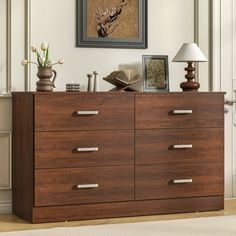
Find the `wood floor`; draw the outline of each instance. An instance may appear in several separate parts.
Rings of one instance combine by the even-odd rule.
[[[199,213],[177,214],[153,216],[138,217],[122,218],[110,219],[94,220],[84,221],[62,222],[58,223],[36,224],[31,224],[13,215],[0,215],[0,232],[16,231],[23,230],[44,229],[58,227],[67,227],[84,226],[89,225],[110,224],[125,223],[150,221],[165,220],[182,219],[200,217],[216,216],[231,215],[236,215],[236,200],[225,200],[225,211],[203,212]]]

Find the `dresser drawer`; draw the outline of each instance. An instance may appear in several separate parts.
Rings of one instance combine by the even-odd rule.
[[[134,129],[134,98],[133,94],[124,94],[86,93],[82,94],[54,94],[54,96],[44,94],[35,95],[35,130],[40,131],[86,130],[97,130],[120,129]]]
[[[66,132],[35,132],[35,168],[54,168],[75,167],[98,166],[121,165],[134,165],[134,131],[113,130],[115,131],[88,131]]]
[[[79,168],[56,169],[40,170],[36,170],[35,177],[35,206],[63,205],[72,204],[95,203],[125,201],[134,200],[134,166],[123,166],[121,167]]]
[[[224,173],[223,162],[207,162],[209,163],[193,164],[176,164],[148,165],[144,166],[140,165],[136,166],[135,185],[135,200],[152,199],[174,198],[187,197],[208,196],[213,195],[224,195],[224,185],[223,181]]]
[[[223,161],[224,155],[224,128],[200,128],[198,129],[170,129],[148,130],[137,130],[135,134],[135,141],[136,164],[180,163],[191,162],[218,161]]]
[[[161,93],[159,94],[144,94],[136,95],[135,102],[135,114],[136,120],[135,125],[136,129],[143,129],[166,128],[184,128],[207,127],[224,127],[224,94],[214,93]]]

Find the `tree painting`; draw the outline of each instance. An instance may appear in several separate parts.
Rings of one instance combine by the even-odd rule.
[[[103,8],[103,7],[96,10],[95,16],[96,24],[96,29],[98,37],[108,38],[115,30],[119,23],[118,22],[119,17],[122,13],[123,8],[126,6],[127,6],[128,2],[127,0],[121,0],[119,5],[111,8]]]
[[[87,37],[97,38],[104,39],[137,39],[139,36],[139,0],[87,0]]]

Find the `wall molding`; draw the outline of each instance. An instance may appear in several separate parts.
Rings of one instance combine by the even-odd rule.
[[[12,212],[12,201],[0,201],[0,214],[11,214]]]
[[[199,0],[194,0],[194,42],[197,44],[199,44]],[[195,80],[198,81],[199,81],[199,63],[195,63]]]
[[[31,0],[25,0],[25,58],[28,58],[26,59],[31,60]],[[30,81],[31,75],[31,67],[29,63],[26,67],[25,65],[25,91],[31,91],[31,79]]]
[[[12,153],[11,148],[12,150],[11,135],[11,131],[0,131],[0,138],[4,136],[7,136],[8,138],[9,148],[8,165],[9,166],[8,173],[8,183],[7,183],[4,185],[0,185],[0,190],[11,190],[12,186]]]
[[[6,38],[7,36],[6,51],[7,55],[6,56],[6,64],[7,68],[6,79],[6,93],[9,94],[11,93],[11,27],[11,0],[7,0],[7,18],[6,22],[7,26]]]
[[[210,70],[212,71],[211,88],[212,91],[221,91],[221,70],[222,66],[221,55],[221,0],[211,0],[211,25],[212,23],[211,30],[211,54],[212,62]]]
[[[211,29],[211,1],[213,0],[194,0],[194,41],[200,48],[202,47],[207,48],[208,56],[208,75],[207,77],[208,81],[208,85],[207,87],[210,91],[211,87],[211,83],[212,73],[211,66],[212,62],[211,53],[212,55],[211,45],[211,32],[208,33],[207,38],[208,38],[206,41],[202,40],[202,33],[205,29],[204,30],[205,25],[203,25],[202,18],[202,14],[203,4],[208,10],[208,18],[207,20],[208,28]],[[199,77],[201,76],[201,68],[199,63],[195,63],[195,69],[196,67],[195,75],[196,75],[194,80],[199,81]],[[206,4],[207,6],[204,5]]]
[[[198,44],[199,42],[199,0],[194,0],[194,42]]]

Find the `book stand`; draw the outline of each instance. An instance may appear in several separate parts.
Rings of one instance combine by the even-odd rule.
[[[116,87],[110,90],[111,91],[121,91],[119,92],[126,91],[138,91],[140,90],[136,89],[137,86],[136,85],[143,79],[141,78],[137,80],[129,82],[131,83],[123,82],[122,81],[115,78],[109,78],[105,77],[107,78],[102,78],[106,81],[116,86]]]

